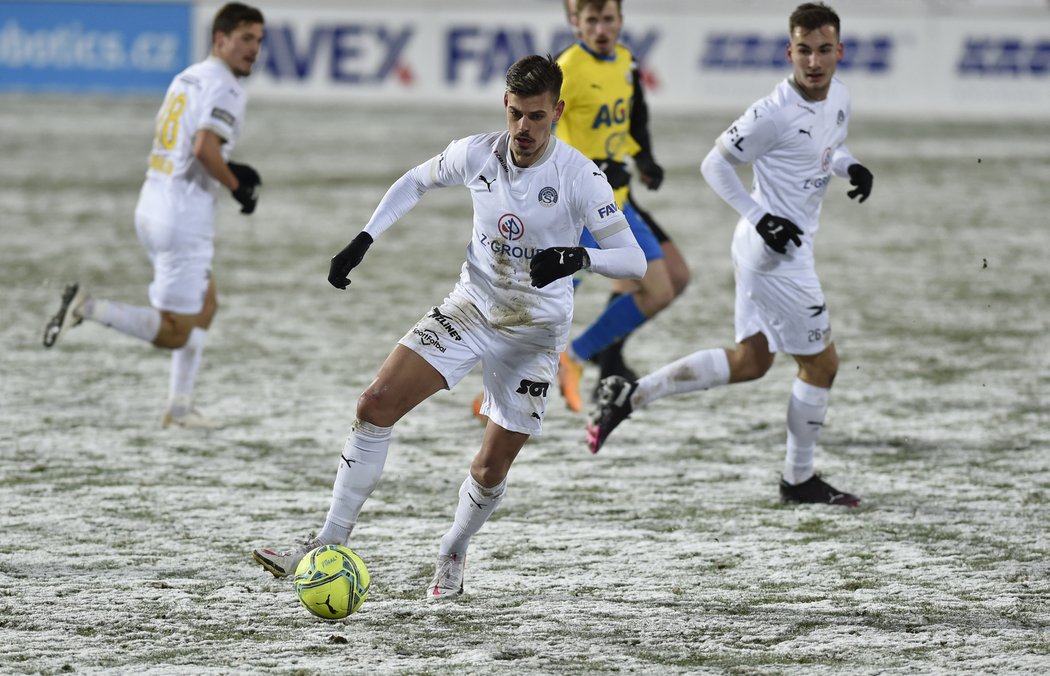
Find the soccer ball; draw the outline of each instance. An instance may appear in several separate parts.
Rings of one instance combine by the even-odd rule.
[[[349,548],[339,545],[324,545],[309,552],[300,562],[295,572],[294,585],[296,596],[305,608],[318,617],[331,620],[342,619],[359,610],[367,596],[370,584],[370,575],[362,559]]]

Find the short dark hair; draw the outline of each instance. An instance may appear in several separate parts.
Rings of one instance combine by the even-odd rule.
[[[589,6],[593,6],[595,10],[600,12],[604,7],[608,0],[577,0],[576,7],[577,15]],[[614,0],[616,4],[618,12],[622,14],[622,0]]]
[[[819,3],[805,3],[798,6],[791,15],[789,19],[789,33],[793,34],[796,27],[800,28],[807,33],[829,24],[835,28],[836,35],[841,35],[839,16],[832,8],[821,2]]]
[[[238,2],[230,2],[219,9],[214,18],[212,29],[213,41],[216,34],[220,32],[229,35],[239,26],[244,23],[265,23],[262,13],[259,9]]]
[[[551,93],[555,103],[559,100],[563,79],[562,70],[553,57],[549,53],[545,57],[537,55],[525,56],[513,64],[507,72],[506,81],[506,92],[525,97],[537,96],[547,92]]]

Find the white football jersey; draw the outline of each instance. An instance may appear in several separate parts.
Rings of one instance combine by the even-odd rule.
[[[177,191],[180,199],[214,201],[214,194],[220,183],[210,175],[193,155],[194,138],[199,130],[208,129],[223,139],[222,152],[224,158],[228,159],[239,136],[243,125],[247,99],[245,90],[226,64],[216,57],[212,56],[185,69],[172,81],[156,118],[156,131],[149,160],[147,180],[166,184],[169,189]]]
[[[804,99],[789,77],[780,83],[770,95],[756,102],[719,137],[717,144],[723,154],[739,162],[752,164],[754,179],[750,196],[769,213],[790,219],[802,229],[802,247],[788,246],[788,255],[776,257],[776,267],[786,269],[812,266],[814,237],[818,229],[822,202],[832,175],[845,176],[848,166],[855,162],[845,145],[850,114],[849,90],[837,78],[833,78],[828,95],[822,102]],[[751,223],[740,222],[734,241],[734,252],[745,261],[751,261],[756,269],[769,268],[770,251]]]
[[[541,249],[558,246],[578,246],[585,226],[600,244],[603,238],[628,227],[616,204],[611,187],[599,168],[575,149],[552,136],[543,157],[529,168],[516,167],[510,159],[508,131],[476,135],[451,142],[444,152],[416,168],[416,177],[426,188],[463,185],[470,190],[474,210],[472,235],[460,279],[451,296],[467,299],[480,310],[488,322],[498,330],[511,332],[518,338],[536,347],[563,350],[569,335],[573,306],[573,287],[571,277],[560,279],[539,290],[531,285],[529,271],[532,258]]]

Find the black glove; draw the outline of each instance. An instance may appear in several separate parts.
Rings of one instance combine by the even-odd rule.
[[[797,248],[802,245],[799,235],[804,233],[798,226],[788,219],[766,213],[755,226],[757,231],[769,247],[778,253],[784,254],[788,243],[793,242]]]
[[[261,183],[261,177],[250,165],[228,162],[228,167],[236,177],[238,181],[238,188],[231,193],[235,200],[241,204],[241,214],[251,214],[254,210],[258,200],[258,187]]]
[[[328,280],[333,286],[339,289],[345,289],[351,283],[348,277],[350,271],[361,263],[365,254],[374,240],[367,232],[362,231],[342,250],[331,259],[330,269]]]
[[[589,257],[584,247],[552,247],[539,251],[532,259],[530,265],[531,285],[537,288],[543,288],[555,280],[569,276],[589,265]]]
[[[615,190],[628,184],[630,179],[630,174],[628,173],[624,164],[610,159],[594,160],[599,168],[605,175],[611,187]]]
[[[649,190],[658,190],[664,178],[664,171],[662,167],[656,163],[650,152],[646,151],[642,151],[633,157],[635,164],[641,175],[641,180],[647,186]]]
[[[849,166],[847,171],[850,178],[850,184],[856,187],[846,194],[852,199],[860,195],[859,203],[863,203],[870,195],[873,187],[873,176],[871,172],[861,164],[857,163]]]

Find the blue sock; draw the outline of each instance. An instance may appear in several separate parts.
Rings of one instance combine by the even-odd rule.
[[[579,359],[586,360],[617,340],[627,335],[648,319],[638,307],[632,294],[624,294],[609,303],[601,315],[576,339],[571,344],[572,350]]]

